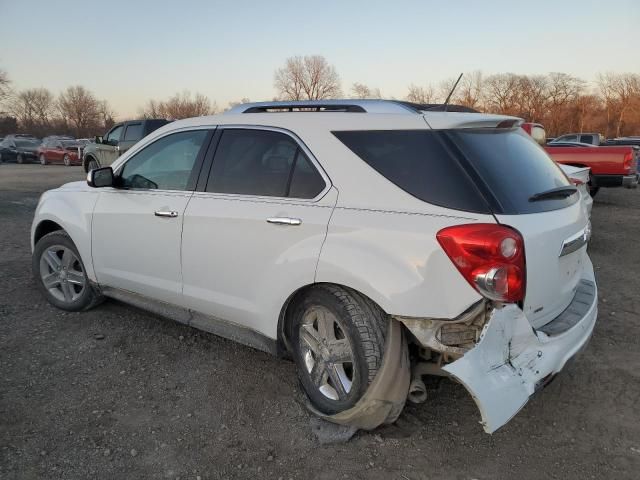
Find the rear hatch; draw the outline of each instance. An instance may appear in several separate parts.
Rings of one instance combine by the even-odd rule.
[[[526,294],[523,309],[532,326],[539,327],[549,322],[563,311],[569,304],[574,296],[581,274],[586,255],[586,244],[589,234],[588,220],[579,201],[580,195],[567,177],[545,151],[519,128],[456,129],[442,132],[450,146],[483,193],[498,222],[516,228],[524,238],[527,276]]]

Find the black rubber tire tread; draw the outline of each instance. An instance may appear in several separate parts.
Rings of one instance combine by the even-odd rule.
[[[32,272],[36,283],[45,298],[53,305],[58,308],[68,311],[88,311],[104,301],[104,297],[89,283],[82,297],[76,301],[73,305],[66,305],[51,297],[41,281],[39,268],[41,246],[53,239],[52,243],[56,243],[65,244],[73,249],[82,264],[82,268],[86,273],[86,268],[77,248],[68,234],[63,230],[57,230],[47,234],[40,238],[35,246],[32,261]]]
[[[376,376],[382,364],[388,325],[388,317],[385,312],[372,301],[355,290],[332,284],[317,284],[298,299],[292,310],[292,325],[293,333],[292,340],[293,356],[298,366],[299,374],[303,388],[316,408],[326,414],[332,414],[349,409],[360,399]],[[324,398],[320,392],[308,382],[307,374],[297,346],[298,338],[296,333],[298,317],[302,316],[306,304],[310,303],[314,297],[322,298],[333,297],[342,321],[348,329],[351,337],[354,359],[359,365],[354,364],[354,370],[360,371],[359,381],[354,380],[353,389],[348,398],[340,401],[334,401]]]

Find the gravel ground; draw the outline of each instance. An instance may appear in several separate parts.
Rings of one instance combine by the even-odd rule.
[[[420,406],[408,406],[396,424],[370,433],[359,433],[347,443],[321,446],[315,436],[297,383],[293,364],[110,300],[88,313],[67,314],[48,305],[36,290],[30,275],[29,227],[40,192],[84,176],[78,167],[4,165],[0,167],[0,479],[45,478],[49,479],[124,478],[214,479],[219,478],[329,479],[338,478],[412,479],[577,478],[637,478],[640,470],[640,351],[637,340],[640,336],[640,249],[636,246],[640,235],[640,191],[602,189],[596,199],[593,214],[594,235],[590,249],[600,288],[600,317],[588,350],[504,427],[493,435],[483,433],[474,403],[462,387],[447,380],[429,384],[429,400]]]

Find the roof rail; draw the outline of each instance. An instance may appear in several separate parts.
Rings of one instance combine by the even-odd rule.
[[[478,113],[474,109],[457,105],[447,105],[445,110],[445,104],[424,104],[395,100],[369,99],[345,99],[341,100],[322,100],[288,101],[257,102],[238,105],[230,109],[225,113],[264,113],[287,112],[335,112],[358,113],[384,113],[419,114],[429,111],[441,111]]]
[[[343,100],[318,100],[296,101],[279,101],[250,103],[238,105],[230,109],[225,113],[260,113],[283,112],[335,112],[358,113],[402,113],[407,114],[414,113],[418,113],[414,108],[404,105],[400,102],[389,100],[359,99],[345,99]]]

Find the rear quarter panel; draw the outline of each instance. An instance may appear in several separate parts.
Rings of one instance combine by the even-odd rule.
[[[357,290],[374,300],[387,314],[414,317],[454,318],[482,297],[467,283],[437,242],[436,233],[441,229],[452,225],[482,221],[496,223],[492,217],[482,218],[472,213],[469,217],[396,212],[377,210],[366,210],[355,208],[336,207],[330,221],[327,237],[320,256],[315,281],[337,283]]]

